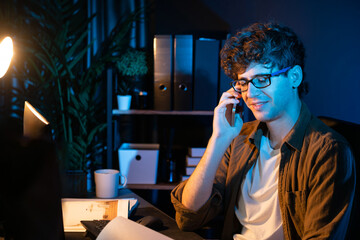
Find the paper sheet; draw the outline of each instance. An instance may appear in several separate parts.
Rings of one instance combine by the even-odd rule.
[[[142,240],[147,239],[166,240],[170,240],[172,239],[162,234],[126,218],[119,216],[110,221],[106,226],[100,233],[96,240]]]

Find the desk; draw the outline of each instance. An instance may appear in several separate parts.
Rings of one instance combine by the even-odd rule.
[[[163,221],[164,229],[159,232],[171,238],[181,240],[185,239],[188,240],[199,240],[204,239],[197,234],[192,232],[184,232],[179,229],[174,219],[170,217],[160,210],[145,200],[128,189],[120,189],[119,192],[119,198],[137,198],[139,202],[138,206],[134,213],[131,215],[130,219],[134,220],[138,220],[142,217],[150,215],[160,218]],[[84,236],[84,233],[75,233],[65,232],[65,240],[86,240],[91,239]]]

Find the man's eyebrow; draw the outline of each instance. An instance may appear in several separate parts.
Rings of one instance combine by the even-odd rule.
[[[257,77],[264,76],[269,76],[272,74],[255,74],[257,75],[253,75],[250,79],[244,78],[240,78],[237,80],[247,80],[248,81]]]

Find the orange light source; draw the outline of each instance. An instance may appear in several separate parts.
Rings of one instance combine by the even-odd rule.
[[[24,137],[25,136],[34,139],[41,137],[44,133],[45,128],[49,123],[29,102],[25,101],[23,124]]]
[[[4,76],[8,69],[10,65],[13,54],[13,43],[11,38],[10,37],[6,37],[1,41],[0,46],[0,78],[2,78]]]

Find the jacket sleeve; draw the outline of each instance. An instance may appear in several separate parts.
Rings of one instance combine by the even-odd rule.
[[[171,193],[171,200],[176,211],[175,218],[178,226],[181,230],[188,231],[192,231],[200,228],[203,226],[221,211],[222,195],[215,189],[213,189],[212,193],[209,199],[199,210],[195,211],[188,209],[181,203],[182,199],[182,195],[183,189],[186,183],[186,181],[179,184]]]
[[[319,151],[309,176],[309,189],[305,211],[304,230],[304,239],[345,239],[346,234],[352,208],[355,189],[355,163],[353,155],[349,147],[346,143],[333,141],[323,146]]]
[[[181,230],[188,231],[192,231],[200,228],[203,226],[223,211],[223,206],[225,186],[225,182],[226,176],[229,157],[229,148],[222,159],[219,167],[216,174],[211,195],[208,200],[199,210],[195,211],[186,208],[182,203],[182,195],[184,187],[186,184],[187,180],[179,184],[171,193],[171,200],[176,211],[175,218],[178,226]]]

